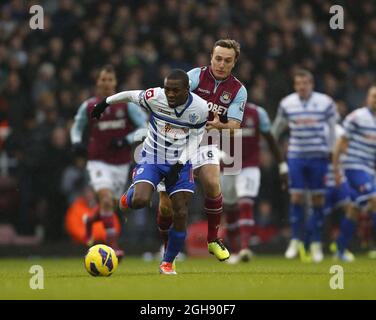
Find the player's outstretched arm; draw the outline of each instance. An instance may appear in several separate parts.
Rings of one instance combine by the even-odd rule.
[[[115,94],[104,99],[100,102],[96,104],[91,113],[91,117],[94,118],[100,119],[101,115],[109,105],[120,103],[124,103],[131,102],[138,104],[139,103],[140,95],[143,91],[141,90],[133,90],[129,91],[125,91]]]

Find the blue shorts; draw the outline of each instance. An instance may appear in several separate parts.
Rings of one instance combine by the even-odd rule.
[[[146,182],[152,184],[155,190],[158,184],[162,181],[169,171],[172,165],[170,164],[151,164],[146,163],[142,164],[139,164],[134,168],[133,173],[133,181],[132,185],[141,182]],[[194,193],[195,187],[192,164],[187,162],[181,170],[179,179],[175,185],[166,188],[166,191],[170,196],[175,193],[181,191]]]
[[[347,181],[345,181],[338,187],[335,186],[327,187],[325,200],[324,213],[329,215],[332,211],[334,209],[350,202],[351,202],[351,189]]]
[[[374,182],[375,177],[367,172],[362,170],[350,169],[345,170],[345,174],[350,186],[353,190],[352,195],[352,199],[357,205],[361,207],[365,206],[370,198],[376,196],[376,191],[375,180]]]
[[[325,183],[325,177],[327,173],[329,160],[326,158],[289,158],[287,159],[289,171],[289,190],[293,192],[303,192],[306,188],[314,193],[320,193],[324,194],[326,190]]]

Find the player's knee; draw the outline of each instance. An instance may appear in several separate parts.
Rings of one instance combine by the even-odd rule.
[[[303,194],[297,193],[292,193],[290,196],[290,200],[292,204],[296,204],[301,205],[304,203],[304,199]]]
[[[140,193],[140,194],[135,193],[132,200],[132,207],[136,209],[139,208],[141,208],[149,206],[150,200],[146,195]]]
[[[323,194],[317,194],[312,197],[312,205],[316,207],[323,206],[325,201],[325,198]]]
[[[161,216],[168,217],[173,215],[173,211],[170,199],[169,200],[168,195],[164,196],[161,194],[160,198],[159,207],[159,211]]]
[[[217,178],[215,177],[210,177],[206,182],[204,186],[205,190],[205,196],[210,198],[214,198],[218,196],[221,192],[220,184]]]
[[[348,218],[356,221],[358,217],[359,213],[359,209],[355,206],[351,204],[349,204],[345,207],[347,219]]]
[[[376,210],[376,197],[373,197],[369,199],[368,204],[369,209],[373,212],[375,212]]]
[[[160,205],[159,207],[160,215],[164,217],[169,217],[173,215],[173,212],[171,207],[169,206],[164,205]]]

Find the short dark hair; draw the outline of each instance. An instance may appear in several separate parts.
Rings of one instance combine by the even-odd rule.
[[[96,75],[96,79],[98,79],[99,78],[101,73],[103,72],[115,74],[114,75],[116,79],[116,71],[112,64],[107,64],[101,67],[99,68],[101,69],[97,69]]]
[[[184,86],[189,86],[189,78],[187,74],[184,70],[180,69],[173,69],[166,77],[166,79],[175,80],[181,80]]]
[[[240,54],[240,44],[236,40],[230,39],[221,39],[217,41],[216,41],[213,47],[212,52],[213,54],[214,49],[218,46],[226,48],[233,49],[235,52],[235,60],[237,60]]]
[[[305,77],[312,81],[312,82],[314,81],[314,77],[312,73],[309,70],[305,69],[299,69],[294,72],[294,78],[297,77]]]
[[[100,69],[100,72],[103,71],[111,73],[116,73],[115,68],[114,69],[113,65],[109,64],[105,65]]]

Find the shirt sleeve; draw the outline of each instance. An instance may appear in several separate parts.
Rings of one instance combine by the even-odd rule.
[[[347,138],[350,138],[356,130],[356,117],[354,113],[350,113],[345,119],[343,123],[344,132],[344,136]]]
[[[332,101],[328,107],[325,113],[327,119],[335,118],[333,119],[338,120],[339,117],[337,112],[336,105],[334,101]]]
[[[143,92],[142,90],[132,90],[128,91],[123,91],[115,94],[106,98],[106,102],[111,105],[111,104],[124,103],[132,102],[135,103],[140,103],[140,98]]]
[[[74,122],[71,128],[70,133],[71,140],[72,144],[82,142],[82,138],[83,132],[85,128],[88,123],[87,106],[87,100],[80,105],[80,106],[74,119]]]
[[[190,91],[194,91],[198,86],[200,78],[201,70],[201,68],[195,68],[187,72],[189,79]]]
[[[133,103],[128,103],[128,115],[131,120],[133,123],[137,128],[144,127],[146,126],[147,120],[147,114],[143,111],[140,108],[137,104]]]
[[[261,132],[265,133],[270,132],[271,128],[271,124],[270,119],[265,109],[261,107],[257,107],[257,109],[259,117],[259,127]]]
[[[227,118],[230,119],[236,120],[240,122],[243,120],[243,117],[245,105],[247,101],[247,92],[244,86],[242,86],[233,100],[228,109]]]

